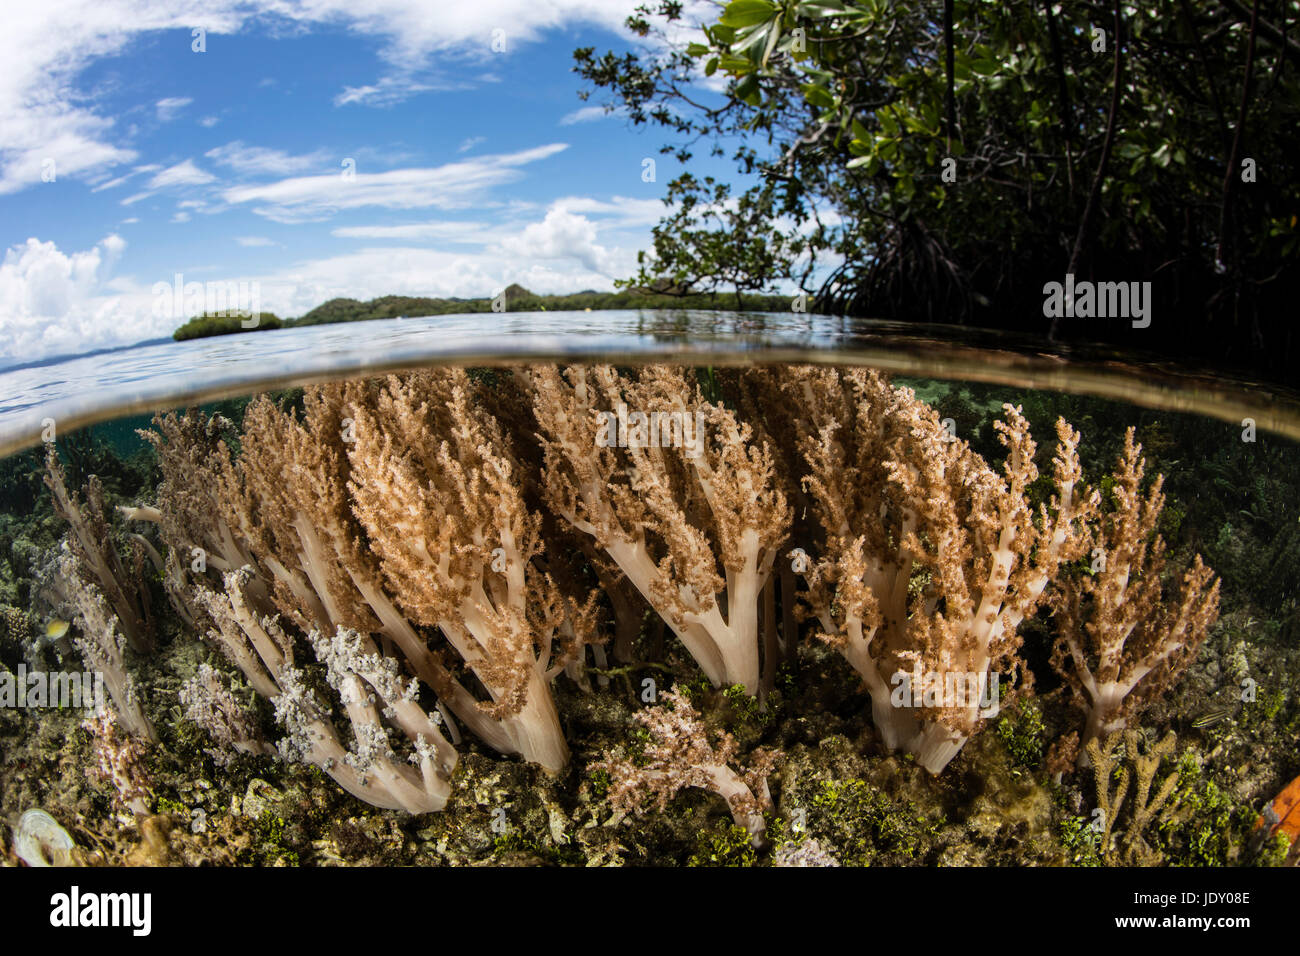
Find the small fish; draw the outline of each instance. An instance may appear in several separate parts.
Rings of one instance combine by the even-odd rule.
[[[1235,706],[1221,706],[1209,709],[1196,718],[1192,723],[1192,727],[1196,729],[1208,728],[1232,717],[1235,711]]]
[[[65,636],[70,626],[69,622],[58,619],[52,619],[46,624],[45,631],[45,636],[52,640],[58,640]]]

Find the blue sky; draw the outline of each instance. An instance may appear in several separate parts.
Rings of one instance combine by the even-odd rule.
[[[636,0],[236,0],[196,3],[143,0],[45,0],[10,9],[0,40],[0,278],[0,362],[25,361],[167,335],[193,308],[160,309],[154,289],[159,282],[245,283],[266,310],[293,317],[335,296],[490,295],[514,281],[541,293],[604,289],[635,270],[635,255],[664,209],[660,198],[680,167],[660,151],[661,133],[637,129],[580,101],[571,53],[577,46],[623,49],[629,39],[621,24]],[[726,176],[729,169],[701,156],[692,171]],[[646,157],[657,162],[653,183],[642,175]],[[202,52],[193,51],[197,27],[205,29]]]

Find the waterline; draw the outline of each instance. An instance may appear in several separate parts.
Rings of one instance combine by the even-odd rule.
[[[502,365],[535,362],[671,363],[684,365],[720,366],[768,363],[857,364],[896,374],[1087,394],[1156,409],[1194,413],[1237,424],[1250,417],[1258,428],[1300,441],[1300,392],[1205,372],[1196,372],[1109,350],[1053,349],[1040,339],[953,327],[937,327],[809,314],[626,310],[622,311],[470,314],[384,320],[261,331],[180,342],[167,341],[0,371],[0,457],[40,443],[49,418],[60,433],[125,416],[334,379],[437,364]]]

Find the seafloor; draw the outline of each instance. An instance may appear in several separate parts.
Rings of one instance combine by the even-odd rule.
[[[1176,774],[1167,802],[1142,828],[1142,855],[1105,854],[1094,826],[1099,783],[1090,769],[1055,775],[1048,767],[1048,747],[1080,722],[1050,665],[1045,624],[1031,620],[1021,629],[1034,686],[985,727],[938,777],[880,744],[862,682],[834,649],[806,634],[761,707],[741,692],[712,688],[684,650],[648,614],[631,663],[592,673],[589,692],[561,676],[553,690],[573,759],[558,777],[515,759],[500,758],[465,735],[447,809],[417,816],[374,808],[350,796],[318,769],[265,756],[214,756],[212,739],[184,716],[177,692],[202,662],[222,665],[220,653],[184,628],[154,581],[158,650],[128,660],[160,742],[144,750],[149,812],[132,813],[100,772],[82,713],[0,707],[0,859],[14,866],[13,829],[24,810],[45,809],[77,844],[70,861],[87,865],[743,865],[1098,865],[1104,861],[1174,865],[1276,865],[1297,859],[1286,839],[1259,825],[1261,814],[1300,771],[1300,449],[1262,433],[1245,443],[1234,426],[1096,400],[999,388],[911,382],[991,460],[1000,460],[990,421],[1001,400],[1022,403],[1037,435],[1051,436],[1050,423],[1060,413],[1084,434],[1081,454],[1087,474],[1102,475],[1112,466],[1126,426],[1135,426],[1151,473],[1164,473],[1167,502],[1161,527],[1175,556],[1199,552],[1222,579],[1221,612],[1194,661],[1168,690],[1130,722],[1151,745],[1171,732],[1176,742],[1156,773],[1155,789]],[[643,678],[686,689],[709,725],[732,732],[742,754],[760,745],[781,753],[769,778],[775,808],[769,813],[766,845],[756,849],[717,795],[685,789],[664,807],[624,813],[610,806],[608,775],[592,766],[611,753],[637,749]],[[67,530],[52,509],[41,455],[33,450],[0,464],[0,663],[11,671],[32,657],[32,643],[46,625],[32,579]],[[108,505],[148,503],[160,477],[149,450],[131,444],[131,422],[60,439],[69,487],[99,475]],[[269,740],[277,734],[270,705],[244,691]],[[1258,684],[1255,699],[1242,703],[1238,689],[1247,676]],[[237,422],[245,403],[229,402],[220,409]],[[44,649],[47,665],[80,666]]]

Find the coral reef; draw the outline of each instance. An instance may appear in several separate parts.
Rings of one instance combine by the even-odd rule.
[[[763,845],[766,826],[763,814],[773,809],[767,778],[777,755],[760,749],[750,754],[748,766],[740,771],[733,769],[737,750],[736,740],[727,732],[720,733],[716,744],[712,743],[699,713],[677,688],[662,694],[662,703],[638,712],[634,719],[649,735],[637,757],[612,756],[592,767],[610,775],[609,800],[614,807],[624,812],[639,809],[654,800],[662,810],[681,789],[694,787],[710,791],[724,798],[738,826],[743,827],[756,847]]]
[[[1075,559],[1085,546],[1081,531],[1096,502],[1079,491],[1078,434],[1058,420],[1054,496],[1034,513],[1027,491],[1038,477],[1028,425],[1019,410],[1008,405],[996,429],[1009,455],[1001,476],[943,426],[937,414],[907,389],[892,389],[882,376],[868,370],[784,369],[783,391],[804,410],[809,423],[800,441],[810,469],[807,479],[825,538],[824,554],[808,573],[810,600],[825,639],[840,649],[866,683],[872,699],[872,717],[887,747],[912,751],[931,772],[940,772],[983,723],[990,706],[986,689],[999,673],[1017,670],[1018,625],[1034,612],[1061,565]],[[928,710],[919,712],[912,699],[934,698]],[[938,679],[942,688],[917,686]]]
[[[162,481],[120,511],[144,532],[127,538],[109,520],[124,493],[89,477],[78,500],[52,459],[46,497],[24,522],[7,515],[11,560],[0,571],[8,606],[0,623],[0,662],[31,667],[78,652],[104,678],[113,707],[90,722],[76,712],[0,709],[0,839],[29,807],[45,806],[76,844],[75,860],[120,863],[818,866],[1018,864],[1273,864],[1287,859],[1288,835],[1256,825],[1268,803],[1298,772],[1300,650],[1289,646],[1286,602],[1268,604],[1206,566],[1222,521],[1187,497],[1185,425],[1129,424],[1102,404],[1028,394],[1009,404],[977,388],[912,390],[866,369],[788,366],[734,370],[546,366],[503,370],[436,369],[323,385],[222,409],[160,415],[147,434]],[[149,640],[131,645],[120,614],[129,612]],[[1055,447],[1038,448],[1030,433],[1055,430]],[[1291,573],[1282,553],[1268,572],[1281,581]]]
[[[118,729],[112,712],[105,712],[90,719],[82,726],[91,733],[96,764],[87,770],[90,775],[111,784],[114,788],[117,804],[135,814],[149,815],[153,795],[144,765],[144,749],[137,738]]]
[[[707,402],[681,369],[650,367],[633,376],[599,365],[558,370],[542,366],[528,370],[545,456],[545,487],[548,505],[574,528],[590,537],[674,632],[715,686],[741,685],[751,694],[758,692],[760,672],[759,601],[788,532],[790,512],[786,497],[774,479],[773,448],[752,443],[753,430],[726,407]],[[619,407],[635,409],[627,424],[620,423],[616,437],[609,418]],[[650,430],[660,422],[670,437],[656,439]]]
[[[253,688],[274,703],[277,719],[288,733],[278,746],[285,759],[316,765],[352,794],[375,805],[420,813],[441,809],[446,803],[457,755],[432,718],[419,705],[414,686],[403,681],[394,658],[382,656],[370,638],[341,626],[329,639],[313,629],[307,638],[328,670],[329,684],[338,692],[352,729],[353,746],[346,746],[333,723],[329,707],[308,687],[302,670],[294,666],[294,646],[273,617],[258,617],[249,606],[246,591],[250,577],[247,568],[226,574],[224,594],[200,589],[196,598],[215,624],[209,635],[241,669]],[[406,767],[393,749],[380,710],[391,717],[414,748],[409,761],[418,765],[418,772]]]
[[[183,684],[178,695],[185,717],[204,729],[217,745],[209,754],[220,766],[229,764],[234,753],[260,754],[275,752],[263,738],[254,716],[237,699],[227,686],[222,674],[207,663],[202,663],[191,678]]]
[[[1104,515],[1099,527],[1089,527],[1084,547],[1094,560],[1089,572],[1064,575],[1051,599],[1060,623],[1053,664],[1066,679],[1087,716],[1081,742],[1085,749],[1097,737],[1122,728],[1141,700],[1162,692],[1193,658],[1218,615],[1219,583],[1198,553],[1184,574],[1176,595],[1164,582],[1165,542],[1155,529],[1164,506],[1163,478],[1158,476],[1146,494],[1140,491],[1145,465],[1132,428],[1126,430],[1124,451],[1112,483],[1113,509]]]
[[[136,681],[126,666],[127,641],[120,631],[120,619],[113,614],[104,598],[87,579],[81,560],[69,549],[58,558],[58,574],[53,583],[61,602],[73,610],[79,634],[73,642],[93,671],[102,677],[118,719],[127,731],[149,741],[157,740],[154,729],[144,710]]]
[[[114,545],[105,513],[101,485],[96,475],[89,476],[85,490],[86,501],[83,505],[66,487],[63,471],[55,447],[48,448],[46,482],[51,491],[56,513],[68,523],[71,533],[67,540],[70,551],[77,560],[76,571],[83,580],[96,586],[108,600],[126,642],[133,650],[146,651],[153,646],[153,624],[148,593],[143,583],[143,568],[146,551],[142,544],[134,543],[132,550],[133,562],[128,572]]]
[[[1110,733],[1103,746],[1098,737],[1090,740],[1086,748],[1094,770],[1097,795],[1097,806],[1100,813],[1102,858],[1109,866],[1121,860],[1130,865],[1148,866],[1160,862],[1160,855],[1145,842],[1144,831],[1158,816],[1169,800],[1179,782],[1179,772],[1175,770],[1166,775],[1153,796],[1151,789],[1162,761],[1172,754],[1176,736],[1171,732],[1144,753],[1139,746],[1140,736],[1136,730]],[[1119,838],[1120,849],[1112,845],[1116,824],[1126,807],[1125,800],[1129,793],[1133,783],[1133,797],[1128,806],[1127,825]]]

